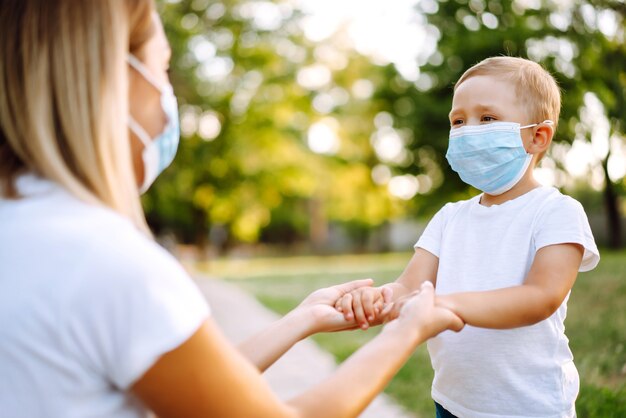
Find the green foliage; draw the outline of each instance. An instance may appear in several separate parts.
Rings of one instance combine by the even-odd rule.
[[[623,271],[625,252],[602,251],[602,261],[594,271],[580,274],[571,295],[566,322],[566,331],[581,379],[581,389],[577,403],[578,416],[582,418],[614,418],[626,416],[626,315],[626,287]],[[277,258],[232,262],[220,260],[206,267],[211,274],[227,278],[255,295],[267,306],[281,314],[288,312],[313,290],[326,286],[364,277],[374,277],[378,285],[395,280],[410,258],[411,253],[354,256]],[[417,350],[390,384],[386,391],[405,407],[421,416],[433,416],[433,407],[430,391],[433,373],[426,350],[424,345]],[[315,341],[334,355],[338,361],[343,361],[375,335],[378,329],[365,332],[356,331],[316,335]]]
[[[583,384],[580,395],[577,402],[577,415],[581,418],[591,418],[595,417],[602,418],[621,418],[626,416],[626,387],[616,391],[603,387],[592,385]]]
[[[530,3],[506,0],[435,0],[418,2],[415,14],[437,47],[418,58],[419,80],[405,80],[393,65],[379,66],[344,44],[341,31],[329,39],[315,43],[303,36],[300,12],[288,1],[222,0],[172,0],[160,2],[161,13],[173,51],[171,78],[180,101],[184,137],[176,161],[144,199],[150,223],[158,230],[170,229],[185,240],[205,244],[213,227],[229,232],[227,242],[291,242],[305,239],[323,241],[330,222],[346,225],[351,233],[363,228],[377,228],[395,218],[429,216],[448,201],[466,198],[476,192],[463,183],[445,162],[453,84],[468,67],[484,58],[497,55],[525,56],[543,63],[558,80],[564,91],[562,119],[555,141],[567,144],[577,138],[591,140],[591,133],[580,128],[580,111],[585,94],[592,91],[603,103],[612,133],[624,136],[626,111],[626,50],[623,29],[626,8],[621,1],[583,0],[569,3],[541,0],[534,9]],[[373,167],[381,168],[389,176],[403,175],[418,176],[421,191],[408,202],[391,196],[384,179],[374,182]],[[401,136],[408,153],[392,161],[382,159],[372,143],[382,123],[375,118],[383,113],[386,127]],[[340,147],[325,154],[313,152],[307,144],[308,128],[320,121],[339,137]],[[310,68],[319,67],[327,79],[309,86],[299,78]],[[358,96],[353,88],[360,82],[372,83],[373,96]],[[606,35],[601,30],[607,16],[614,18],[618,35]],[[278,24],[262,22],[268,11],[259,7],[269,7],[281,17]],[[616,193],[624,192],[625,179],[617,179]],[[608,204],[618,207],[614,197]]]
[[[626,383],[626,316],[622,314],[626,309],[626,283],[624,279],[624,252],[601,251],[602,258],[598,268],[591,272],[579,274],[568,304],[568,318],[566,322],[566,330],[578,369],[584,378],[582,382],[609,385],[619,382]]]
[[[358,220],[374,226],[401,213],[403,208],[393,204],[385,188],[373,183],[370,172],[376,161],[368,144],[378,106],[376,102],[356,98],[349,92],[356,81],[364,78],[384,81],[367,59],[350,50],[339,49],[331,42],[313,44],[303,36],[299,23],[300,16],[288,2],[277,2],[272,6],[284,17],[277,28],[268,28],[257,22],[254,7],[258,2],[234,0],[219,2],[182,0],[162,4],[161,13],[173,51],[171,78],[180,101],[183,138],[179,153],[173,165],[144,199],[151,224],[158,228],[171,228],[184,240],[204,243],[212,226],[225,227],[232,241],[255,242],[262,238],[277,240],[282,233],[286,240],[307,238],[310,223],[318,221],[323,229],[328,221]],[[313,153],[306,144],[309,126],[321,120],[327,121],[339,138],[341,145],[337,151],[327,155]],[[319,86],[306,88],[298,81],[299,71],[313,64],[322,64],[330,73],[330,79]],[[337,95],[341,101],[331,109],[315,109],[313,104],[320,95]],[[318,217],[312,215],[311,201],[321,201]],[[337,61],[324,57],[337,54],[342,68],[336,69]]]

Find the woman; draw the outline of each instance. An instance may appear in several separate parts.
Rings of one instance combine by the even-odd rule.
[[[298,308],[237,349],[227,342],[210,317],[210,309],[179,263],[153,242],[141,211],[138,191],[144,191],[173,158],[178,142],[177,106],[167,75],[170,50],[151,0],[4,0],[0,12],[0,331],[0,417],[141,417],[150,409],[161,417],[356,417],[390,379],[420,342],[447,328],[458,330],[464,324],[451,312],[435,307],[432,287],[407,300],[397,320],[386,325],[381,334],[347,360],[331,378],[287,403],[277,399],[259,374],[297,341],[317,332],[355,328],[332,307],[337,299],[353,288],[371,285],[371,281],[358,281],[314,292]]]

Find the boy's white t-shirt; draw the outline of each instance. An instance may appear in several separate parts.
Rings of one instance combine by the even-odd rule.
[[[128,390],[163,354],[177,347],[189,338],[209,315],[208,304],[188,275],[172,256],[136,229],[131,222],[109,209],[84,203],[54,183],[31,175],[18,178],[17,187],[23,198],[14,200],[0,198],[0,418],[59,417],[146,417],[148,411]]]
[[[427,342],[435,375],[432,388],[432,398],[454,415],[464,418],[514,418],[527,417],[558,418],[575,416],[574,404],[579,388],[579,379],[564,331],[564,322],[567,298],[552,316],[534,325],[505,330],[485,329],[467,326],[459,333],[447,331]],[[511,201],[489,207],[480,205],[480,195],[469,200],[446,204],[433,218],[415,246],[425,249],[439,258],[436,292],[441,295],[461,292],[490,290],[520,285],[524,282],[538,250],[551,244],[576,243],[585,247],[579,271],[589,271],[597,265],[599,256],[584,209],[580,203],[551,187],[539,187]]]

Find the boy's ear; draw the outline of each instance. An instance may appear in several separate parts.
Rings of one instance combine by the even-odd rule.
[[[548,149],[551,143],[554,133],[554,127],[552,124],[543,122],[538,125],[538,126],[534,128],[534,135],[532,140],[529,146],[528,152],[531,154],[541,154],[545,153]]]

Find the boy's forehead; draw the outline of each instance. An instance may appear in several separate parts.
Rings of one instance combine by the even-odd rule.
[[[457,87],[454,92],[455,97],[458,93],[470,90],[476,95],[477,90],[492,94],[504,91],[516,90],[515,84],[512,80],[505,77],[493,75],[475,75],[468,78]]]
[[[513,81],[505,78],[489,75],[476,75],[467,79],[456,88],[454,92],[452,104],[452,112],[468,108],[487,109],[495,109],[503,107],[517,106],[518,104],[516,89]]]

